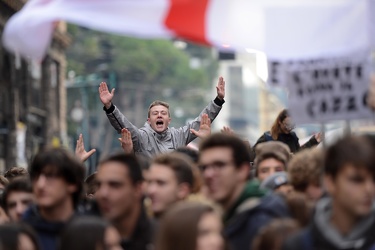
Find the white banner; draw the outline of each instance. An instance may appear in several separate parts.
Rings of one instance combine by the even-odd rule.
[[[342,120],[372,118],[375,114],[367,107],[367,96],[369,81],[370,63],[368,51],[358,53],[344,57],[340,57],[310,61],[302,61],[285,68],[287,78],[289,94],[289,107],[291,115],[297,123],[308,123],[325,122],[335,120]]]

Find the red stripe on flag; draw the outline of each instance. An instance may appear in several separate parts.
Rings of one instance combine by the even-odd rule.
[[[170,7],[167,15],[165,21],[165,26],[169,29],[174,31],[177,36],[196,42],[206,44],[208,45],[209,43],[206,39],[206,13],[209,0],[170,0]]]

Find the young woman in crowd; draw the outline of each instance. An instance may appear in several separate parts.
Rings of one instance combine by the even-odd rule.
[[[60,250],[80,250],[84,249],[87,250],[122,250],[120,243],[121,239],[119,234],[116,229],[112,226],[106,221],[98,217],[93,217],[85,216],[83,217],[79,217],[70,222],[66,227],[63,232],[60,241]]]
[[[177,249],[182,250],[224,250],[224,240],[221,234],[222,228],[222,224],[219,213],[212,207],[206,204],[195,202],[184,202],[174,206],[166,213],[161,222],[156,241],[156,250],[173,250]]]

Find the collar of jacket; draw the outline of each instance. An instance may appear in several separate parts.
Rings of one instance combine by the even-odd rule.
[[[160,133],[159,133],[152,129],[152,128],[148,122],[146,122],[144,126],[146,130],[150,133],[152,133],[157,139],[161,140],[165,140],[170,134],[169,126],[165,131],[164,131]]]
[[[247,200],[253,198],[259,197],[263,197],[267,192],[267,191],[260,189],[260,183],[257,179],[253,179],[247,183],[243,191],[231,208],[225,213],[224,218],[224,223],[227,223],[236,213],[238,208]]]

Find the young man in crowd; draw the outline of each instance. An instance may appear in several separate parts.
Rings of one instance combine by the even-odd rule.
[[[224,221],[225,225],[224,234],[228,240],[231,248],[235,250],[250,249],[251,243],[260,228],[264,226],[274,218],[280,217],[284,217],[289,215],[287,207],[283,198],[277,194],[273,194],[260,199],[266,193],[260,189],[258,180],[249,181],[250,167],[250,154],[245,144],[241,139],[231,135],[225,134],[214,134],[202,141],[200,147],[199,168],[201,169],[204,181],[207,188],[209,197],[219,204],[224,211]]]
[[[306,149],[294,155],[288,165],[288,172],[290,183],[296,191],[304,193],[311,204],[314,205],[323,195],[322,175],[323,173],[324,155],[322,150],[318,148],[312,149]]]
[[[375,232],[375,208],[374,204],[375,200],[375,149],[366,137],[357,137],[353,136],[341,139],[327,149],[325,157],[324,168],[324,185],[330,197],[323,198],[317,203],[312,223],[309,227],[293,237],[287,240],[283,249],[287,250],[300,249],[339,250],[343,249],[348,250],[365,250],[370,248],[375,242],[374,232]]]
[[[258,179],[261,182],[273,174],[277,172],[286,171],[287,167],[290,157],[290,151],[289,147],[285,144],[281,142],[277,141],[270,141],[259,144],[256,149],[256,157],[254,163],[255,171],[255,175]]]
[[[147,195],[150,199],[153,213],[156,218],[160,218],[172,205],[179,201],[186,199],[191,193],[196,182],[193,170],[193,163],[189,158],[181,153],[173,152],[174,153],[162,154],[155,157],[152,162],[149,171],[147,189]]]
[[[75,214],[75,209],[79,202],[82,191],[82,185],[84,177],[84,168],[80,161],[72,154],[65,150],[60,148],[50,148],[42,151],[37,154],[33,160],[29,168],[29,172],[32,184],[36,205],[29,208],[25,213],[23,217],[24,221],[33,227],[36,232],[43,250],[50,250],[57,249],[58,245],[58,237],[66,222],[73,218]]]
[[[28,179],[19,177],[18,179],[12,181],[5,189],[3,195],[3,201],[2,199],[4,209],[7,214],[11,222],[20,222],[24,213],[34,201],[34,197],[31,184]]]
[[[135,153],[139,153],[150,157],[158,154],[172,151],[182,146],[185,146],[197,137],[194,130],[198,130],[202,114],[208,114],[211,123],[219,113],[224,103],[225,91],[225,84],[224,79],[220,77],[216,88],[217,90],[217,96],[213,102],[212,100],[197,118],[190,122],[185,126],[178,128],[169,127],[171,120],[169,106],[167,103],[160,101],[154,101],[149,108],[147,121],[142,128],[138,128],[131,123],[118,109],[112,102],[114,94],[114,88],[110,93],[106,83],[102,82],[99,88],[100,99],[104,106],[104,109],[111,124],[120,134],[125,127],[130,132],[133,143],[133,149]]]
[[[142,185],[143,179],[140,165],[134,155],[130,154],[119,153],[108,157],[100,162],[96,176],[97,188],[95,195],[99,209],[103,217],[110,221],[116,227],[122,238],[122,248],[129,250],[144,250],[151,249],[152,245],[152,229],[151,224],[146,215],[143,205],[143,198]]]

